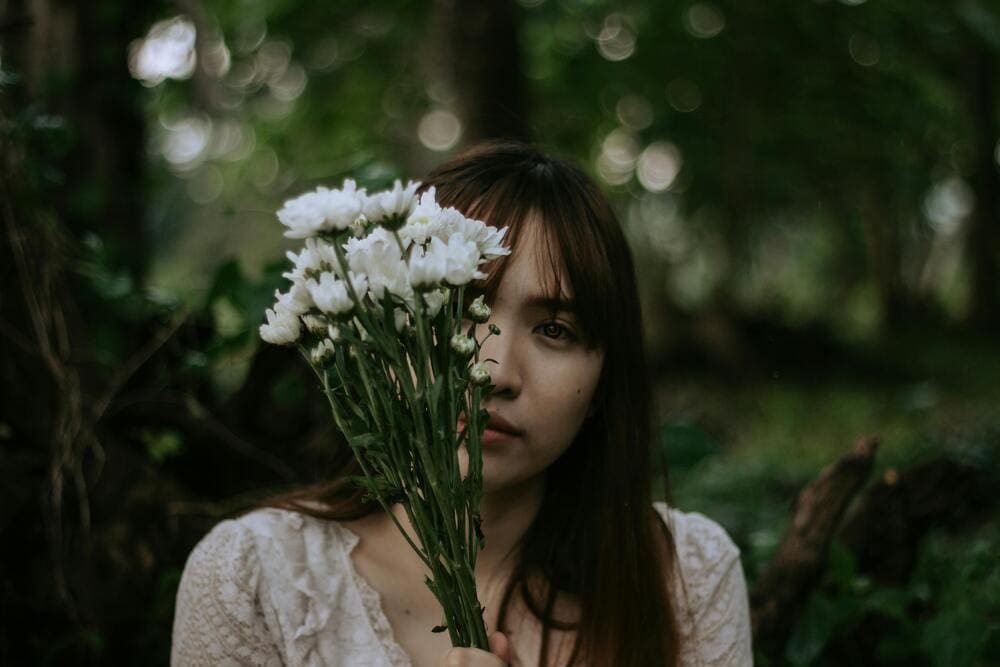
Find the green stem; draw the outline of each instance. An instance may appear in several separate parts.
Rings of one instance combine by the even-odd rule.
[[[330,390],[325,371],[321,374],[314,368],[324,388],[324,393],[327,398],[339,429],[348,437],[350,442],[350,432],[338,408]],[[376,499],[392,520],[412,548],[425,564],[430,564],[422,549],[413,542],[380,494],[376,494]],[[363,456],[358,456],[358,450],[352,446],[359,464],[365,476],[372,481],[376,480],[371,474],[364,462]]]

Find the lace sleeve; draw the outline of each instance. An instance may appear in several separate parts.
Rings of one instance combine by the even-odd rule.
[[[677,582],[680,608],[679,620],[682,632],[681,663],[684,667],[743,667],[753,665],[748,596],[738,548],[721,526],[701,514],[681,512],[658,502],[657,507],[673,532],[679,560],[681,580]]]
[[[695,619],[695,634],[698,638],[702,664],[708,667],[752,666],[753,662],[747,588],[738,552],[734,545],[724,559],[718,578],[714,580],[703,607]]]
[[[211,665],[248,665],[274,667],[280,666],[282,661],[260,607],[257,595],[260,567],[252,537],[246,529],[232,521],[225,521],[216,526],[193,550],[184,568],[177,596],[172,639],[171,663],[172,667]]]

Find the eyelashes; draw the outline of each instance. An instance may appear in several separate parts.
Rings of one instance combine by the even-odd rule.
[[[557,322],[547,322],[539,325],[538,329],[542,331],[543,336],[549,339],[558,341],[562,340],[571,341],[577,338],[569,328]],[[545,330],[551,331],[553,327],[557,331],[555,332],[565,334],[560,337],[546,335]]]

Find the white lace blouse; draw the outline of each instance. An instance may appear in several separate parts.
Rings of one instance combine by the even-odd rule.
[[[219,523],[193,550],[184,569],[177,597],[173,629],[171,665],[226,665],[366,667],[411,667],[410,659],[394,639],[392,628],[381,606],[379,594],[354,569],[350,554],[360,538],[343,525],[283,510],[265,509]],[[737,548],[722,528],[701,514],[680,512],[661,503],[654,504],[673,531],[685,595],[678,602],[683,667],[752,666],[747,592]]]

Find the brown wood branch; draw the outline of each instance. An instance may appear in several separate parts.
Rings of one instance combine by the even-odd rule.
[[[800,492],[793,506],[789,525],[775,554],[758,580],[750,597],[755,647],[765,653],[781,651],[802,607],[822,573],[828,548],[848,506],[867,481],[871,471],[879,442],[876,437],[862,437],[854,446],[851,452],[827,467]]]
[[[900,585],[909,580],[916,562],[920,543],[933,524],[942,520],[957,518],[989,507],[995,497],[981,471],[969,465],[944,457],[939,457],[900,471],[889,469],[879,481],[866,490],[855,507],[845,520],[837,538],[856,558],[861,572],[872,575],[876,581],[890,585]]]

